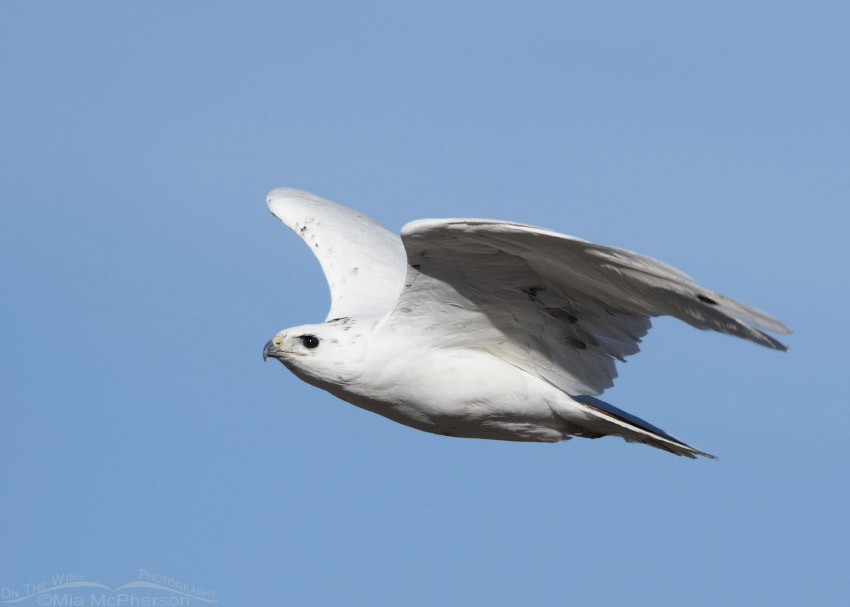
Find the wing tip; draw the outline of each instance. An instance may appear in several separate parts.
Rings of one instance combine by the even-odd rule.
[[[277,216],[275,209],[278,205],[294,199],[306,200],[315,202],[324,200],[319,197],[306,191],[288,187],[281,187],[271,190],[266,197],[266,203],[269,210],[272,214]]]

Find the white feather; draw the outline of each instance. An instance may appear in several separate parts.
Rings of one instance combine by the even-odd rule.
[[[393,306],[403,285],[406,266],[406,256],[399,236],[390,232],[371,219],[355,211],[306,192],[289,188],[281,188],[271,191],[267,198],[269,211],[302,238],[319,261],[330,287],[332,303],[327,319],[381,315]]]

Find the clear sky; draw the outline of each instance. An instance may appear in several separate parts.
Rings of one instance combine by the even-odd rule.
[[[221,605],[837,605],[850,595],[847,353],[850,282],[850,84],[846,2],[430,2],[172,2],[5,2],[0,10],[0,285],[0,472],[0,606],[16,592],[65,572],[114,588],[150,573],[214,591]],[[266,212],[264,195],[280,185],[301,188],[362,211],[393,230],[421,217],[485,217],[525,222],[648,254],[684,269],[705,286],[770,312],[794,328],[788,355],[660,318],[605,399],[720,457],[695,462],[612,438],[541,445],[453,439],[420,433],[355,408],[301,382],[277,363],[262,364],[262,345],[284,327],[323,320],[330,300],[319,266],[303,243]]]

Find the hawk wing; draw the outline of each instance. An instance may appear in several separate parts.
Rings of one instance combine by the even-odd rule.
[[[486,350],[573,395],[596,395],[612,386],[616,373],[615,362],[637,352],[653,316],[670,315],[700,329],[710,329],[734,335],[774,349],[787,348],[764,332],[790,333],[785,325],[763,312],[699,287],[689,276],[662,262],[632,252],[594,244],[533,226],[481,219],[428,219],[410,222],[401,230],[408,266],[404,287],[395,306],[384,321],[413,329],[436,347],[459,346]]]
[[[326,320],[348,316],[363,317],[383,315],[394,306],[403,285],[406,268],[406,255],[400,238],[371,219],[355,211],[306,192],[289,188],[281,188],[271,191],[267,198],[269,211],[302,238],[308,245],[320,263],[330,288],[332,304]]]

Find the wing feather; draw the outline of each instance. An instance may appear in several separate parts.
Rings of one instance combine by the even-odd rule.
[[[764,332],[789,333],[788,327],[765,313],[702,288],[682,271],[646,256],[600,245],[528,225],[477,219],[426,219],[408,223],[401,232],[409,266],[403,291],[387,322],[416,327],[422,335],[432,335],[435,345],[483,348],[573,394],[598,394],[612,385],[617,374],[614,362],[638,352],[640,340],[651,327],[650,316],[671,315],[701,329],[710,329],[744,338],[774,349],[785,350],[785,346]]]
[[[400,238],[371,219],[355,211],[306,192],[289,188],[279,188],[268,194],[267,201],[269,210],[308,244],[320,263],[330,288],[332,303],[327,319],[351,316],[358,317],[381,316],[394,306],[403,285],[406,269],[406,255]]]

